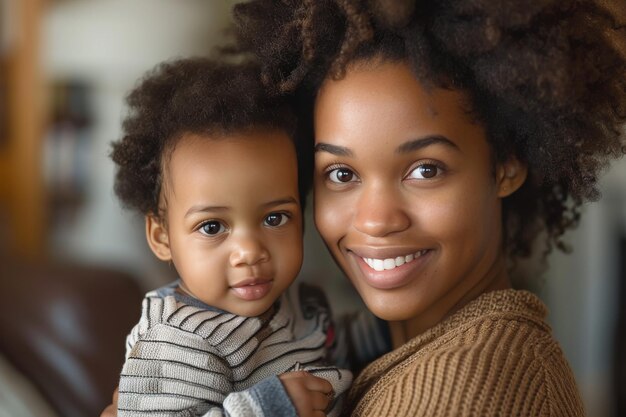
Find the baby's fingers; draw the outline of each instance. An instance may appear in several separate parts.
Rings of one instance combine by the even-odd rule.
[[[333,394],[333,387],[331,383],[327,380],[307,373],[308,377],[305,383],[308,390],[314,391],[322,394],[328,398],[332,398]]]
[[[310,374],[304,371],[296,371],[278,375],[281,381],[294,406],[299,417],[318,417],[325,416],[325,411],[332,400],[333,394],[332,386],[327,380]]]
[[[317,391],[312,391],[310,397],[309,396],[311,407],[314,411],[321,411],[325,412],[327,409],[332,399],[330,395]]]

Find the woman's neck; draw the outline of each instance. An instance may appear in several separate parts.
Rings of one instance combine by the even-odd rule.
[[[388,322],[392,341],[393,348],[396,349],[415,337],[438,324],[473,300],[485,293],[498,290],[509,289],[511,286],[503,256],[502,255],[491,267],[481,280],[470,286],[464,287],[460,287],[461,294],[459,297],[459,291],[454,291],[449,294],[442,300],[443,302],[423,312],[416,317],[406,320]]]

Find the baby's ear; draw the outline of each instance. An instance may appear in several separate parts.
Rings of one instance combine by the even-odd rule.
[[[145,215],[146,232],[146,236],[148,244],[150,248],[157,258],[164,261],[171,261],[171,252],[169,244],[169,238],[167,230],[162,220],[153,215]]]
[[[506,162],[499,164],[497,168],[498,196],[502,198],[509,196],[519,189],[525,181],[527,177],[528,169],[526,164],[522,163],[515,157],[510,157]]]

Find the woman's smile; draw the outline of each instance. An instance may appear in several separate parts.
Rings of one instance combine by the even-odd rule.
[[[432,250],[425,249],[413,253],[382,259],[358,256],[354,251],[350,253],[353,260],[361,270],[363,280],[370,286],[380,290],[385,290],[399,288],[409,283],[427,267],[429,259],[433,256]]]

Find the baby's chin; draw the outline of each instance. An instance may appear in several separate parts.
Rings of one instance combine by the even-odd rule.
[[[261,300],[251,301],[240,301],[236,303],[238,305],[234,305],[228,306],[231,308],[223,308],[224,310],[236,315],[246,317],[256,317],[262,315],[272,308],[278,298],[277,296],[268,296]]]

